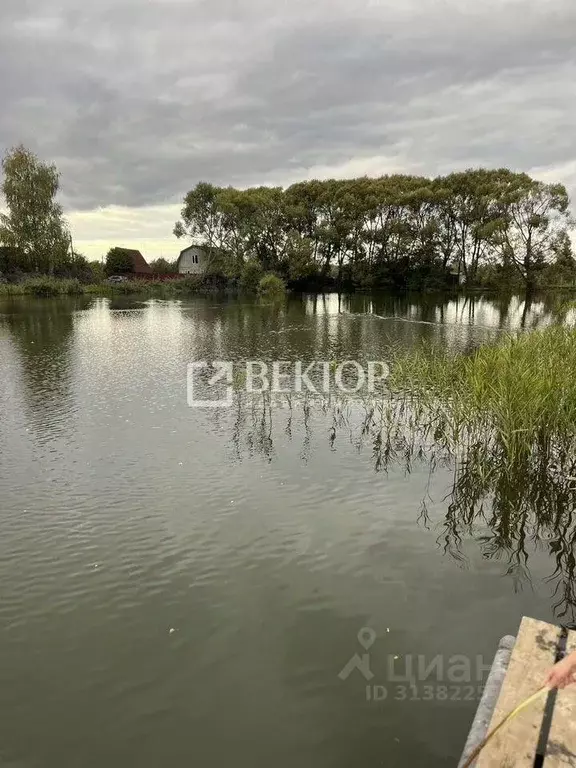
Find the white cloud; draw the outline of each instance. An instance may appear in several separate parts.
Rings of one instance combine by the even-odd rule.
[[[174,260],[185,245],[171,234],[174,224],[179,217],[180,205],[165,205],[134,208],[115,206],[97,210],[74,212],[67,217],[73,233],[75,249],[91,260],[101,259],[112,246],[117,246],[140,249],[148,261],[161,257]]]
[[[180,243],[170,234],[184,193],[202,179],[225,185],[284,184],[304,178],[369,174],[399,171],[434,175],[471,166],[507,166],[576,187],[572,158],[576,156],[576,70],[573,34],[576,24],[574,0],[488,0],[474,4],[453,0],[279,0],[98,0],[1,0],[0,21],[0,149],[22,141],[62,171],[63,199],[78,247],[94,255],[114,244],[134,245],[150,256],[179,251]]]

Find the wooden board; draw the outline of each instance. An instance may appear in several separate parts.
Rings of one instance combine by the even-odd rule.
[[[557,644],[560,634],[560,628],[547,623],[524,617],[521,623],[508,668],[489,728],[490,731],[512,710],[542,686],[546,675],[554,661]],[[501,730],[484,749],[477,761],[476,768],[533,768],[546,700],[546,695],[542,697],[522,712]]]
[[[546,768],[566,768],[570,766],[576,766],[576,684],[558,691],[547,747],[544,764]],[[567,639],[566,654],[576,650],[576,632],[570,631]]]

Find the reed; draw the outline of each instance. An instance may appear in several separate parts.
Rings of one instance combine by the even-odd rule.
[[[517,468],[537,456],[552,458],[561,464],[570,458],[576,438],[576,331],[565,327],[555,326],[541,331],[507,337],[496,344],[483,346],[468,355],[450,353],[437,347],[423,347],[415,351],[401,352],[393,351],[389,384],[393,396],[408,405],[415,425],[456,454],[480,446],[501,458],[503,467]]]
[[[0,284],[0,296],[7,296],[30,295],[38,297],[51,297],[63,295],[78,295],[84,293],[84,286],[76,279],[65,279],[48,276],[38,276],[36,277],[30,277],[18,283],[4,283]]]

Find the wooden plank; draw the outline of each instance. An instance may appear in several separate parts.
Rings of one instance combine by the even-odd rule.
[[[545,762],[546,768],[567,768],[567,766],[576,766],[576,685],[572,685],[558,691],[548,741]],[[567,636],[566,654],[576,650],[576,632],[570,631]]]
[[[547,672],[554,662],[557,644],[560,634],[560,628],[547,623],[524,617],[521,623],[509,666],[489,728],[490,731],[512,710],[541,687]],[[476,768],[533,768],[534,760],[547,696],[543,696],[508,724],[493,738],[480,755],[476,764]]]

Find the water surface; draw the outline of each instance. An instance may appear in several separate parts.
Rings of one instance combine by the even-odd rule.
[[[515,630],[523,613],[549,621],[569,606],[555,595],[557,563],[546,546],[533,542],[487,550],[482,539],[494,524],[488,515],[484,531],[450,528],[453,469],[397,455],[383,465],[370,436],[326,407],[191,409],[186,402],[186,364],[200,359],[382,359],[389,344],[414,345],[423,337],[462,351],[512,329],[540,327],[558,319],[552,307],[538,301],[527,307],[521,299],[428,300],[332,296],[295,298],[278,307],[234,300],[142,301],[115,299],[10,300],[0,304],[0,763],[16,768],[179,765],[326,768],[345,766],[453,766],[460,755],[486,669],[471,681],[474,693],[437,672],[408,692],[407,682],[390,680],[390,658],[399,673],[418,658],[448,664],[453,654],[490,661],[500,637]],[[367,653],[372,679],[357,671],[339,674],[354,655]],[[386,687],[386,701],[368,700],[366,685]]]

